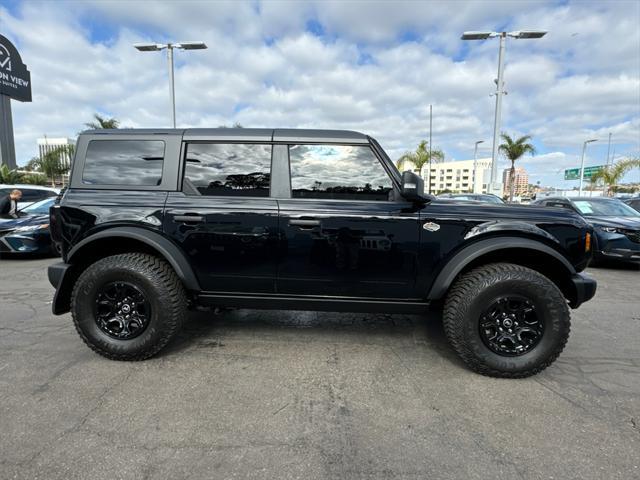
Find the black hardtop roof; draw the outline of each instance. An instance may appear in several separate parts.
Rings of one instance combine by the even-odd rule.
[[[336,143],[365,144],[369,143],[369,137],[359,132],[344,130],[298,129],[273,129],[251,128],[190,128],[188,129],[101,129],[85,131],[81,134],[94,135],[181,135],[186,140],[196,141],[200,140],[229,141],[246,141],[257,142],[264,141],[310,143]]]

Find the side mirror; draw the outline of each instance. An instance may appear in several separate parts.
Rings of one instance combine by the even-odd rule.
[[[424,194],[424,180],[419,176],[413,172],[409,171],[402,172],[402,189],[401,194],[403,198],[410,201],[426,203],[431,199]]]

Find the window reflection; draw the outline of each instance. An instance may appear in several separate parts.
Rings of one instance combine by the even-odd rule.
[[[269,196],[271,153],[271,145],[243,144],[204,144],[189,144],[187,148],[186,163],[183,190],[187,193],[204,195]]]
[[[317,198],[340,199],[373,200],[384,201],[389,200],[392,183],[388,175],[379,161],[368,146],[320,145],[292,145],[289,150],[291,171],[292,193],[293,198]]]
[[[161,185],[162,175],[165,146],[164,141],[130,140],[91,140],[88,145],[83,174],[83,183],[97,185],[123,185],[154,186]]]

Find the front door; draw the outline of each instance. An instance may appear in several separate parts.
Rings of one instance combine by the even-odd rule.
[[[280,212],[280,231],[283,238],[277,280],[277,292],[281,294],[351,297],[367,297],[405,299],[418,297],[415,291],[415,270],[420,232],[418,210],[409,202],[398,200],[392,182],[385,169],[368,145],[289,145],[289,158],[291,177],[291,198],[278,200]]]
[[[271,145],[254,143],[193,142],[186,145],[182,191],[170,193],[167,200],[164,219],[164,229],[183,249],[188,256],[203,290],[221,292],[274,293],[277,261],[278,231],[278,208],[276,200],[269,198],[271,162]]]

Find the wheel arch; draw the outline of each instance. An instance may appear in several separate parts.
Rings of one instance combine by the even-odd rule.
[[[550,246],[540,241],[528,238],[514,237],[501,237],[481,240],[461,249],[452,257],[440,271],[430,288],[427,298],[433,302],[442,299],[459,276],[479,266],[491,263],[511,263],[527,267],[539,272],[554,282],[570,302],[574,301],[577,294],[571,278],[576,272],[572,264],[559,252]]]
[[[122,253],[134,252],[147,253],[164,259],[174,270],[187,290],[194,291],[200,291],[200,286],[194,271],[182,250],[169,240],[158,233],[144,228],[123,226],[100,231],[85,238],[74,246],[69,252],[66,258],[69,267],[63,276],[58,286],[53,307],[54,313],[59,314],[69,312],[70,306],[71,292],[77,278],[86,266],[101,258]]]

